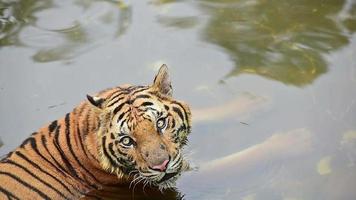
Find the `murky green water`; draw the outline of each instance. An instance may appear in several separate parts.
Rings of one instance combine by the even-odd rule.
[[[176,98],[187,100],[195,110],[195,120],[190,140],[191,160],[202,170],[192,173],[188,173],[179,180],[177,193],[169,193],[162,199],[173,199],[180,195],[184,199],[301,200],[327,199],[350,200],[356,198],[356,65],[356,2],[352,0],[220,0],[177,1],[171,0],[125,1],[64,0],[60,1],[44,0],[1,0],[0,8],[0,137],[4,144],[0,149],[0,156],[14,148],[31,133],[46,123],[63,115],[84,99],[85,94],[123,83],[150,84],[156,69],[163,62],[170,66]],[[215,161],[212,167],[204,172],[206,163],[232,154],[234,156]],[[131,191],[126,191],[126,197],[130,199]]]

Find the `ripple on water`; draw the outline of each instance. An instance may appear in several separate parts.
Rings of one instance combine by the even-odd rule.
[[[131,22],[131,6],[121,6],[117,2],[101,1],[87,1],[81,0],[79,1],[63,1],[55,2],[49,1],[44,5],[39,5],[35,1],[32,6],[23,6],[19,10],[29,10],[30,14],[22,19],[14,14],[8,14],[2,17],[0,22],[3,22],[6,16],[9,15],[6,24],[1,26],[0,28],[5,31],[1,36],[2,44],[7,43],[29,47],[35,51],[32,58],[36,62],[48,62],[62,60],[69,60],[117,38],[121,36],[126,30]],[[12,11],[16,9],[15,5],[7,5],[6,10]],[[11,22],[13,26],[11,30],[9,25]],[[51,4],[55,5],[49,6]]]

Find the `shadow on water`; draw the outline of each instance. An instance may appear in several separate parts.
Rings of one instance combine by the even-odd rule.
[[[0,45],[5,46],[9,45],[30,47],[38,50],[32,57],[35,62],[47,62],[63,60],[69,60],[111,40],[119,37],[125,33],[131,22],[131,8],[121,3],[113,1],[75,0],[68,5],[68,2],[53,2],[48,0],[44,1],[27,1],[19,0],[8,3],[0,3],[0,30],[2,33],[0,36]]]

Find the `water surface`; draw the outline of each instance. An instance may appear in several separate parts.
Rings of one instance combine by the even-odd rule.
[[[350,200],[356,198],[356,80],[356,3],[352,0],[270,0],[202,0],[194,1],[156,0],[146,1],[68,0],[59,1],[45,0],[2,0],[0,5],[0,138],[4,144],[0,149],[0,156],[19,145],[29,134],[48,122],[61,117],[84,99],[85,95],[109,87],[126,83],[141,84],[151,84],[154,73],[161,64],[166,63],[170,68],[175,97],[189,103],[194,110],[195,119],[188,149],[192,161],[200,167],[200,171],[186,174],[179,180],[177,190],[165,194],[147,193],[136,188],[135,198],[168,199],[241,199],[245,200],[270,199],[296,200],[331,199]],[[122,189],[123,196],[131,200],[132,190]],[[203,171],[209,162],[216,163],[210,170]]]

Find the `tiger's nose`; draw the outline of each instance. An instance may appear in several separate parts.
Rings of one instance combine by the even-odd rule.
[[[161,171],[161,172],[165,171],[169,162],[169,160],[167,159],[163,161],[160,165],[156,165],[152,167],[152,169]]]

